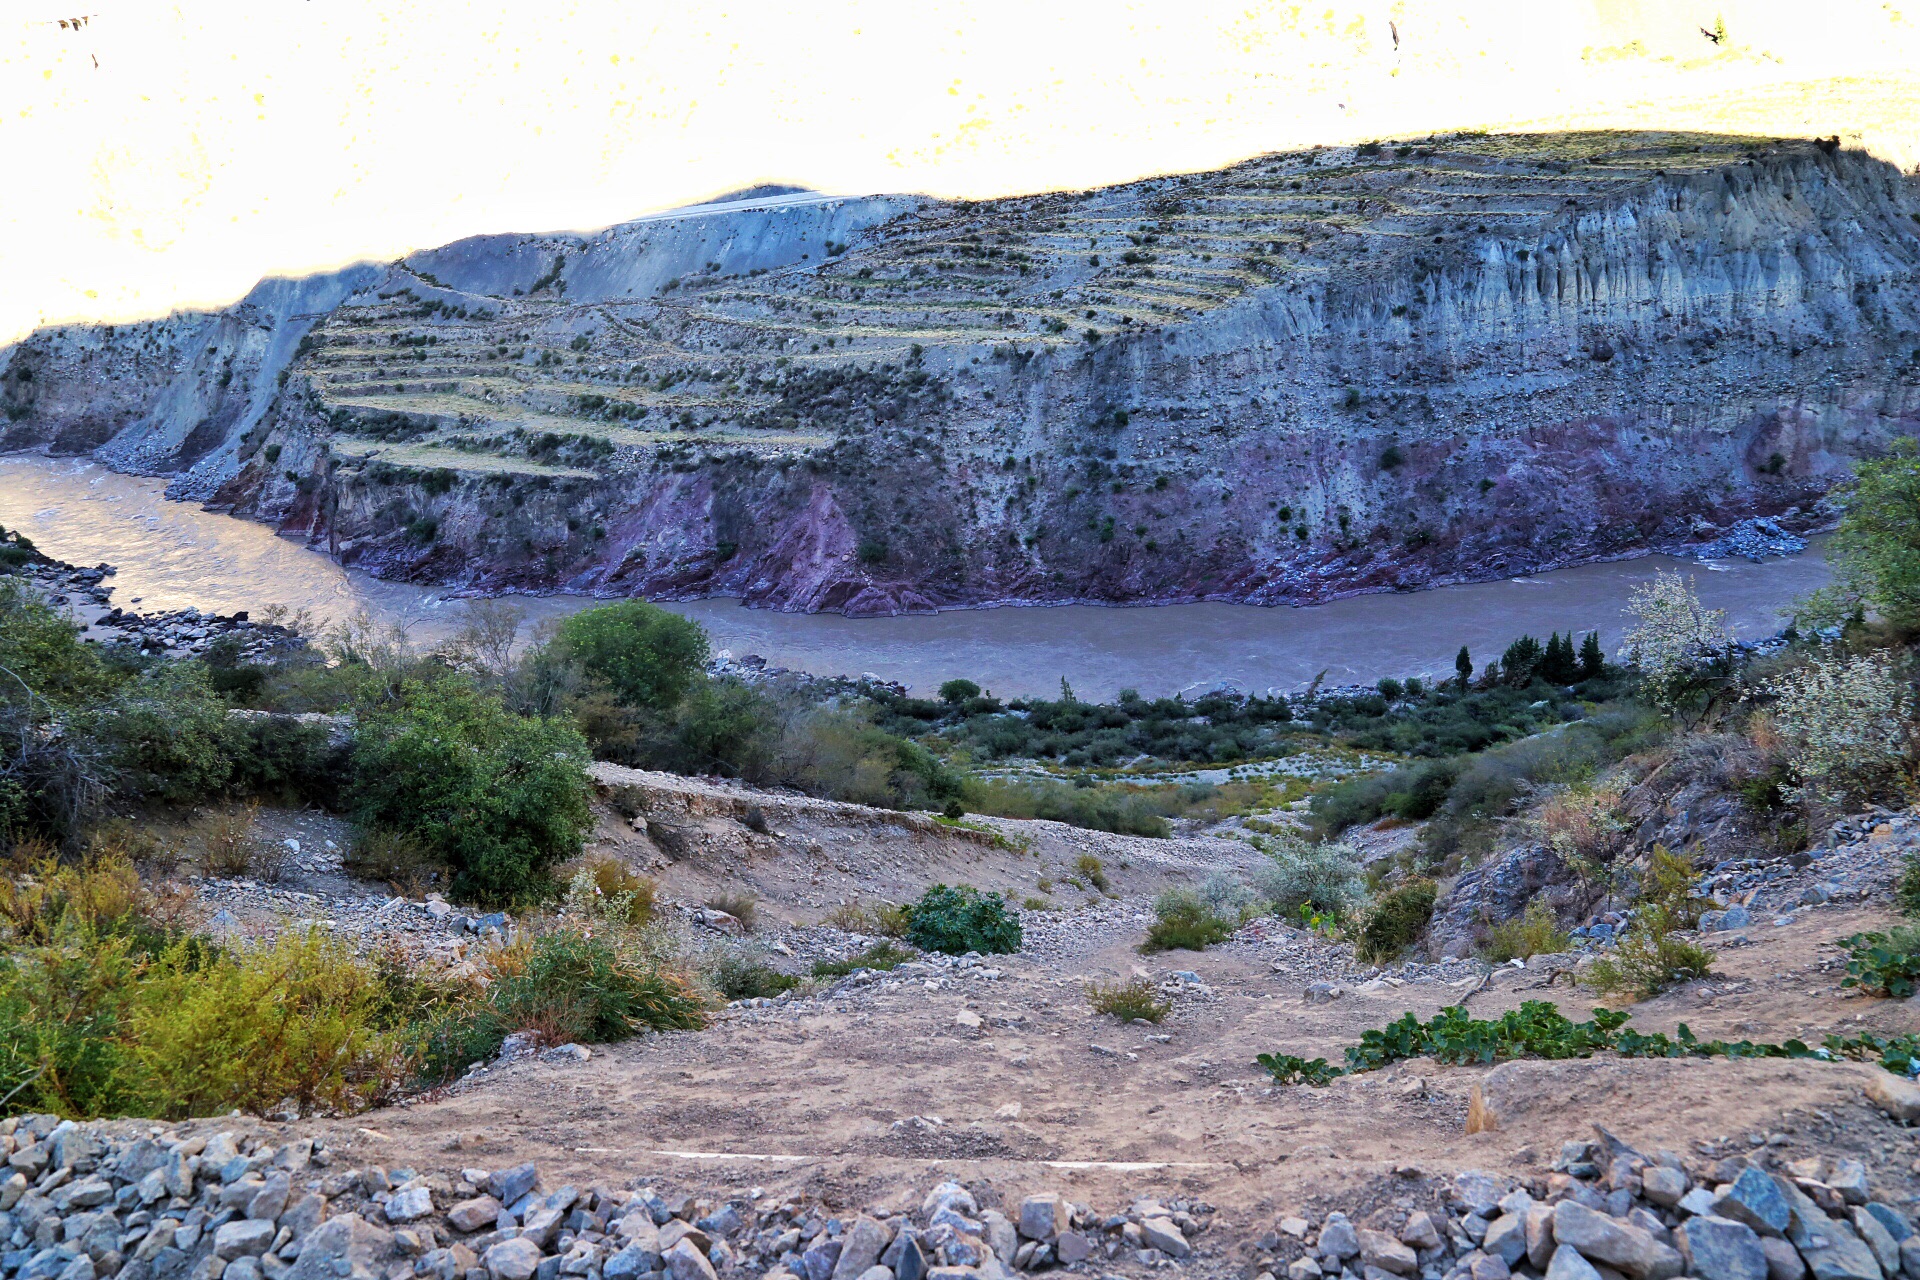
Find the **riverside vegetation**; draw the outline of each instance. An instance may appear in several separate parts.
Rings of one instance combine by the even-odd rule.
[[[1736,650],[1678,577],[1660,576],[1642,594],[1624,665],[1607,662],[1592,638],[1523,639],[1480,669],[1464,651],[1451,678],[1287,698],[1075,699],[1002,705],[970,681],[949,681],[937,702],[847,683],[756,682],[708,673],[706,638],[693,623],[635,601],[580,612],[526,640],[511,606],[477,603],[459,641],[429,654],[362,623],[254,661],[217,644],[191,658],[92,643],[21,575],[0,579],[0,826],[10,850],[0,971],[0,1083],[20,1106],[70,1113],[197,1114],[230,1107],[362,1108],[487,1060],[516,1031],[557,1044],[702,1025],[721,998],[769,999],[804,981],[749,957],[704,949],[656,911],[650,881],[581,855],[591,818],[587,766],[597,758],[887,806],[994,812],[1009,795],[1131,797],[1155,817],[1244,818],[1249,795],[1312,794],[1302,822],[1247,822],[1238,833],[1266,856],[1260,873],[1163,893],[1142,950],[1206,949],[1262,915],[1349,940],[1359,957],[1384,964],[1419,946],[1452,877],[1516,828],[1564,861],[1588,903],[1619,901],[1618,925],[1579,975],[1600,992],[1644,997],[1707,971],[1712,959],[1690,938],[1709,902],[1690,859],[1658,849],[1631,853],[1621,810],[1632,781],[1704,740],[1741,744],[1723,787],[1769,824],[1804,835],[1830,816],[1905,796],[1911,761],[1910,635],[1900,621],[1920,530],[1896,518],[1920,492],[1920,458],[1906,448],[1864,464],[1839,545],[1837,589],[1809,604],[1809,632],[1762,652]],[[221,945],[189,932],[179,905],[144,888],[138,870],[160,856],[141,815],[245,797],[331,807],[359,823],[356,864],[484,906],[516,908],[527,927],[470,974],[436,977],[296,929],[269,947]],[[1163,767],[1227,760],[1242,768],[1324,749],[1372,750],[1397,765],[1297,791],[1262,776],[1222,787],[1094,785],[992,781],[978,772],[1014,758],[1087,766],[1145,755]],[[1024,946],[1020,918],[1003,897],[939,884],[905,908],[845,908],[872,932],[894,935],[848,964],[879,973],[919,951],[1009,953]],[[1506,959],[1566,945],[1562,921],[1535,907],[1485,924],[1484,953]],[[1859,980],[1891,991],[1910,981],[1915,937],[1900,932],[1864,942]],[[1343,832],[1381,821],[1424,824],[1393,858],[1367,865]],[[1107,884],[1101,860],[1083,854],[1073,874],[1095,893]],[[1124,994],[1105,996],[1115,1009],[1153,1007]],[[16,568],[36,562],[16,538]]]

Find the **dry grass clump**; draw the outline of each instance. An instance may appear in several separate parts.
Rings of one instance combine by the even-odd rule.
[[[1571,945],[1571,936],[1560,927],[1551,910],[1538,899],[1530,902],[1522,915],[1491,927],[1481,945],[1482,956],[1493,963],[1505,963],[1514,959],[1525,959],[1533,956],[1565,952]]]
[[[1089,983],[1086,992],[1090,1005],[1096,1013],[1113,1015],[1125,1022],[1141,1020],[1159,1025],[1171,1011],[1171,1003],[1161,998],[1150,980],[1142,978],[1122,984]]]
[[[822,920],[825,924],[848,933],[899,939],[905,937],[911,922],[910,907],[888,903],[853,902],[839,905],[828,912]]]
[[[758,902],[751,895],[729,892],[709,896],[705,904],[709,909],[724,912],[738,920],[745,931],[754,932],[757,921]]]

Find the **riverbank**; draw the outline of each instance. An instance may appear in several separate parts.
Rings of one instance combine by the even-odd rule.
[[[1659,568],[1676,568],[1693,575],[1703,604],[1726,611],[1734,635],[1752,638],[1776,634],[1793,602],[1828,581],[1819,548],[1759,565],[1742,559],[1693,563],[1657,556],[1570,568],[1523,578],[1396,594],[1359,596],[1320,606],[1287,609],[1217,603],[1147,607],[1064,606],[1004,608],[872,619],[753,610],[726,599],[662,603],[699,623],[729,656],[816,674],[866,674],[928,693],[946,679],[962,675],[1004,696],[1057,696],[1063,679],[1082,697],[1108,699],[1129,686],[1149,697],[1230,685],[1249,692],[1294,691],[1321,676],[1324,684],[1369,684],[1381,677],[1450,672],[1454,653],[1464,643],[1479,661],[1496,654],[1518,634],[1597,630],[1609,650],[1618,642],[1626,598]],[[459,599],[351,571],[256,524],[165,499],[161,480],[121,475],[86,460],[17,454],[0,457],[0,524],[23,530],[53,556],[76,563],[113,562],[117,601],[163,610],[192,607],[226,614],[275,604],[341,620],[362,610],[429,643],[457,631],[464,613]],[[534,624],[597,604],[589,597],[517,596]]]

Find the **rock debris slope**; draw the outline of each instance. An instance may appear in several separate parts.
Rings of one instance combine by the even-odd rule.
[[[679,596],[727,594],[775,608],[872,614],[991,602],[1237,600],[1277,604],[1516,572],[1714,539],[1756,514],[1804,531],[1850,458],[1914,430],[1920,342],[1920,193],[1893,166],[1822,143],[1704,135],[1612,133],[1443,138],[1264,156],[1219,171],[990,201],[787,194],[696,208],[585,234],[488,236],[303,281],[268,281],[228,310],[127,326],[45,329],[0,354],[4,447],[94,452],[117,467],[175,476],[176,495],[218,502],[384,575],[465,585]]]

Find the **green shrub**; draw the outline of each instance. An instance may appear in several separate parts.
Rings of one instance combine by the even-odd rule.
[[[956,955],[977,952],[981,954],[1010,954],[1018,951],[1022,942],[1022,930],[1018,917],[1008,910],[1000,893],[982,893],[973,887],[938,884],[928,889],[911,908],[906,939],[921,950]]]
[[[193,804],[223,790],[233,776],[236,750],[243,737],[226,719],[227,704],[212,690],[205,668],[196,663],[166,662],[121,685],[112,698],[84,717],[87,728],[104,746],[123,790],[171,804]]]
[[[628,600],[579,612],[562,621],[553,644],[561,654],[580,664],[587,672],[606,681],[621,701],[631,706],[661,710],[671,710],[701,677],[710,653],[706,633],[697,623],[644,601]]]
[[[1146,940],[1139,950],[1148,953],[1177,949],[1198,951],[1232,937],[1236,923],[1215,914],[1200,895],[1189,889],[1175,888],[1163,892],[1155,902],[1156,920],[1149,928]]]
[[[1848,949],[1847,977],[1842,986],[1861,989],[1868,994],[1906,1000],[1920,985],[1920,928],[1899,925],[1888,933],[1869,932],[1854,935],[1839,943]]]
[[[1537,954],[1555,954],[1565,952],[1571,945],[1571,936],[1560,928],[1551,910],[1538,899],[1530,902],[1522,915],[1491,927],[1481,945],[1482,956],[1493,963],[1503,963],[1516,959],[1525,959]]]
[[[1430,919],[1437,895],[1437,888],[1431,880],[1415,879],[1400,885],[1380,896],[1368,913],[1355,938],[1355,952],[1359,958],[1370,963],[1383,964],[1392,960],[1419,938]]]
[[[552,892],[548,868],[578,853],[590,821],[585,743],[569,723],[513,715],[496,697],[449,676],[432,682],[405,679],[396,700],[365,709],[356,725],[351,798],[357,818],[368,827],[414,837],[427,855],[453,869],[452,892],[481,903],[520,903]]]
[[[1252,874],[1252,891],[1276,913],[1292,916],[1304,909],[1340,917],[1366,901],[1366,887],[1356,851],[1348,844],[1331,842],[1312,844],[1295,835],[1283,833],[1269,838],[1256,838],[1253,843],[1271,860]]]
[[[754,998],[772,998],[794,988],[800,980],[797,976],[780,972],[742,952],[728,953],[713,965],[708,975],[717,990],[729,1001]]]
[[[1124,984],[1108,984],[1090,983],[1086,988],[1089,1003],[1096,1013],[1113,1015],[1127,1023],[1136,1019],[1158,1024],[1171,1012],[1171,1004],[1159,997],[1157,989],[1149,979],[1136,979]]]
[[[1603,994],[1630,993],[1641,999],[1649,998],[1677,983],[1710,976],[1713,953],[1699,945],[1671,936],[1682,926],[1666,906],[1656,902],[1639,906],[1628,929],[1610,955],[1596,960],[1588,969],[1582,981]]]
[[[1094,854],[1083,854],[1076,859],[1076,869],[1080,877],[1091,887],[1101,892],[1106,892],[1109,886],[1102,861]]]
[[[644,1030],[695,1030],[707,1024],[707,1003],[684,978],[655,964],[624,956],[609,939],[561,929],[495,953],[491,961],[493,980],[483,995],[446,1009],[425,1031],[422,1069],[428,1078],[447,1079],[475,1061],[495,1056],[507,1035],[523,1031],[535,1033],[548,1044],[616,1042]]]
[[[813,976],[821,978],[834,978],[847,976],[860,969],[889,971],[916,958],[915,953],[890,942],[881,942],[869,947],[854,957],[845,960],[817,961],[812,967]]]
[[[1166,816],[1179,808],[1160,795],[1135,787],[1075,787],[1058,783],[1030,781],[970,780],[966,785],[965,801],[973,812],[996,816],[1050,820],[1094,830],[1162,838],[1170,836],[1172,828]]]

